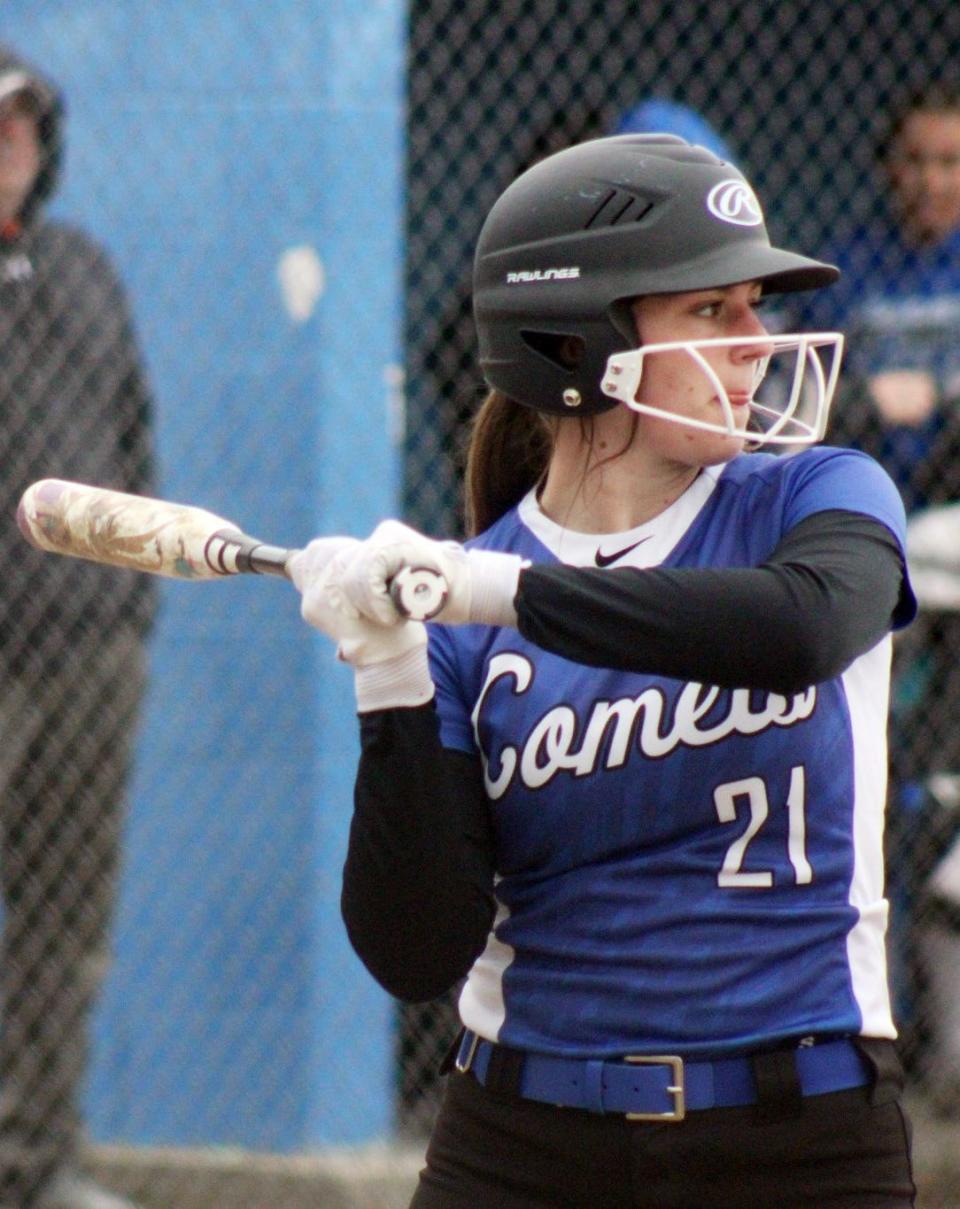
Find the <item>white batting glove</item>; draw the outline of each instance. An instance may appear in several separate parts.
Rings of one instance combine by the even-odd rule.
[[[517,616],[514,604],[520,571],[524,564],[519,555],[465,548],[456,542],[434,540],[395,520],[381,522],[369,538],[353,551],[342,551],[337,557],[339,571],[333,592],[346,610],[384,625],[395,625],[401,620],[389,592],[390,580],[404,567],[429,569],[440,573],[447,582],[447,597],[435,620],[450,624],[475,623],[500,626],[516,626]]]
[[[337,644],[337,658],[354,666],[357,708],[360,712],[424,704],[433,697],[434,690],[426,654],[427,640],[426,629],[422,623],[409,621],[385,627],[358,616],[354,610],[344,610],[332,588],[341,572],[338,557],[354,552],[361,544],[355,538],[318,538],[290,558],[288,568],[291,580],[302,595],[301,614],[308,623],[325,634]]]

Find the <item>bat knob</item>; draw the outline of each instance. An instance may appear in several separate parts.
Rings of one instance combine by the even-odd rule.
[[[432,568],[407,566],[400,569],[390,582],[389,587],[391,598],[397,610],[403,617],[417,621],[425,621],[435,617],[445,605],[449,596],[447,583],[443,575]]]

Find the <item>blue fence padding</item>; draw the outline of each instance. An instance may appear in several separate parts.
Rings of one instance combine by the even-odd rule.
[[[155,0],[7,0],[0,18],[0,37],[47,69],[68,97],[67,169],[55,213],[76,220],[108,247],[128,287],[155,389],[163,495],[223,514],[265,540],[294,546],[323,531],[362,534],[398,508],[399,458],[394,411],[400,330],[404,5],[401,0],[272,1]],[[392,1008],[348,948],[337,900],[357,749],[351,676],[300,620],[297,595],[286,582],[257,579],[210,585],[163,583],[161,617],[152,643],[150,695],[138,748],[113,968],[99,1014],[87,1105],[95,1139],[150,1144],[225,1144],[288,1151],[370,1140],[390,1131],[393,1093]],[[289,248],[307,248],[323,268],[323,292],[310,318],[292,319],[278,284],[278,263]]]

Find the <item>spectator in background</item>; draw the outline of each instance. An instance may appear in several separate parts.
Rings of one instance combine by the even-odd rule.
[[[844,242],[827,248],[822,255],[843,270],[838,286],[816,298],[799,324],[814,329],[840,329],[849,336],[845,374],[834,409],[830,441],[861,447],[880,461],[897,484],[911,518],[960,497],[960,83],[936,81],[895,107],[878,158],[887,190],[877,199],[876,212]],[[941,1005],[960,1001],[960,914],[942,906],[943,862],[960,835],[960,612],[921,596],[921,618],[898,645],[892,709],[890,846],[891,896],[895,910],[894,967],[900,966],[902,1031],[906,1057],[941,1113],[960,1116],[960,1018]]]
[[[80,1092],[87,1062],[90,1015],[105,973],[130,749],[144,682],[144,643],[155,609],[150,578],[42,554],[28,546],[17,530],[14,513],[22,490],[37,477],[64,477],[146,494],[152,488],[151,403],[121,286],[103,251],[81,231],[44,218],[41,209],[55,188],[61,156],[62,102],[57,90],[12,51],[0,48],[0,546],[3,574],[0,596],[0,835],[2,839],[2,1031],[0,1035],[0,1207],[13,1209],[131,1209],[129,1203],[99,1187],[81,1171]]]
[[[816,329],[840,329],[849,336],[844,387],[834,415],[837,432],[874,453],[897,482],[909,511],[960,493],[960,444],[957,420],[960,376],[960,84],[937,82],[914,94],[893,115],[878,158],[887,187],[870,218],[847,239],[826,249],[824,255],[843,271],[838,287],[813,302],[801,321]]]

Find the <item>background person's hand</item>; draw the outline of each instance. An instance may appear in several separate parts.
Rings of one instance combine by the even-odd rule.
[[[922,424],[930,415],[937,403],[937,389],[935,381],[930,373],[920,370],[898,370],[879,373],[871,376],[867,382],[870,395],[881,417],[887,424],[913,427]]]

